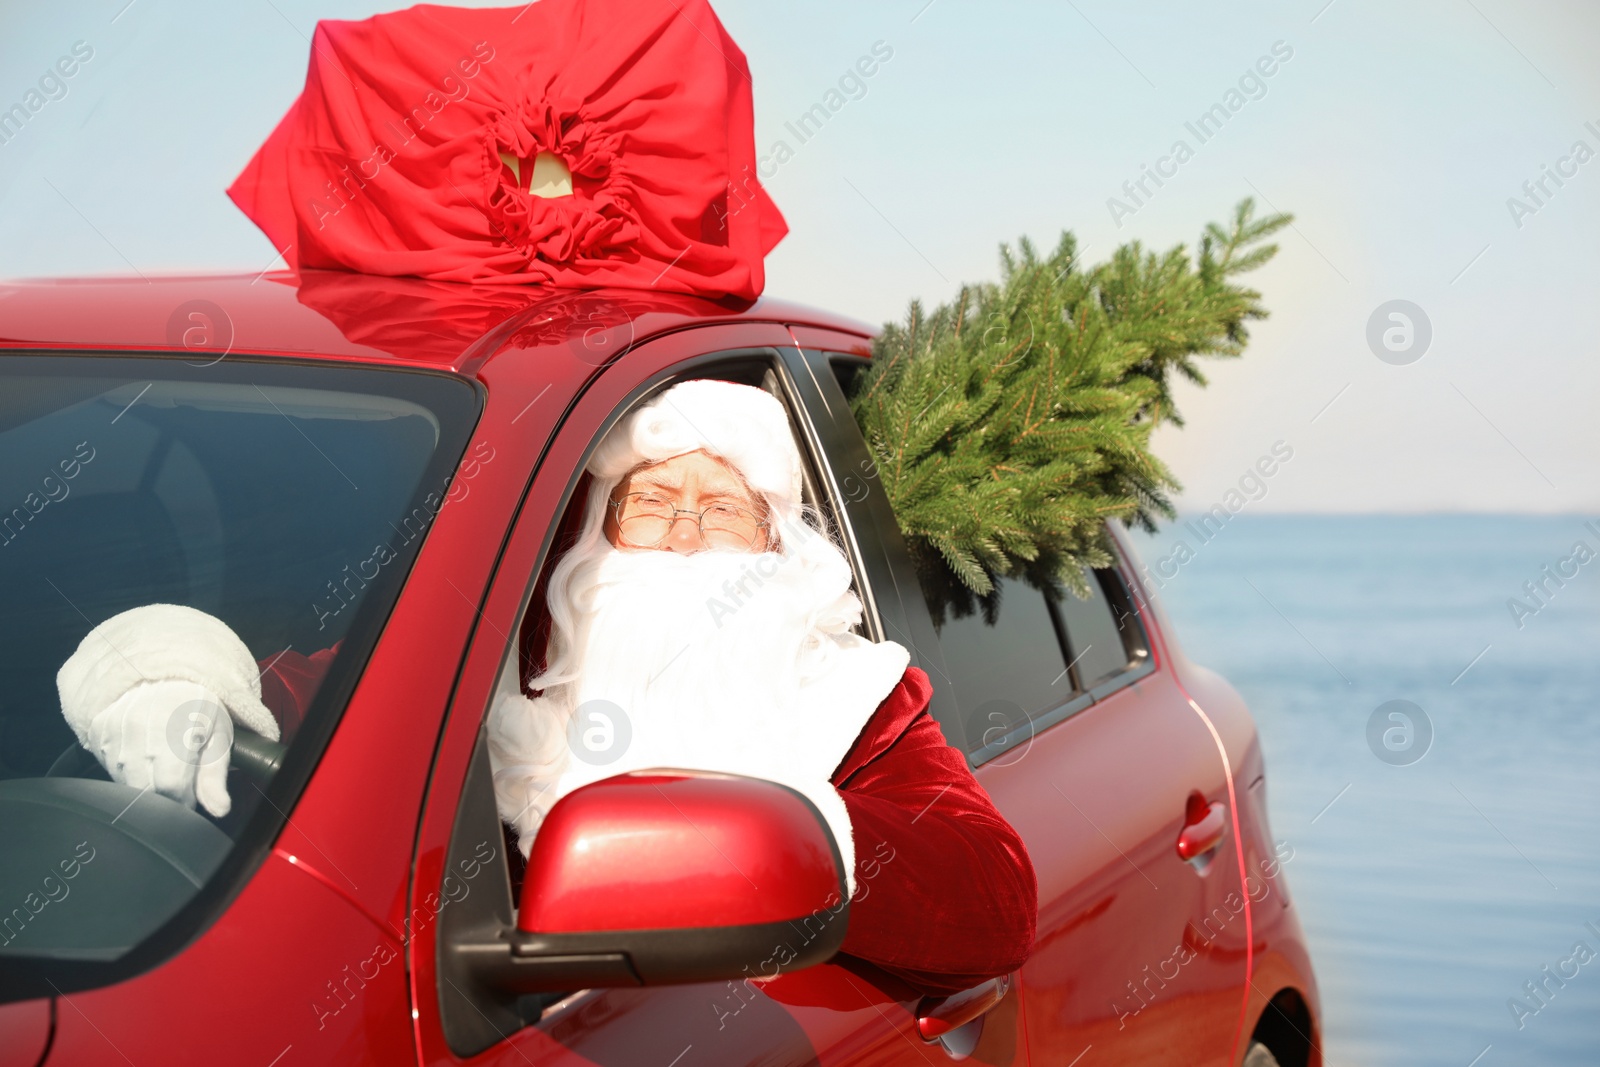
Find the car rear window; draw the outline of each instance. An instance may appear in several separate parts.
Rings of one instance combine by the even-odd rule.
[[[194,913],[226,898],[269,847],[324,746],[441,504],[481,406],[474,384],[443,374],[381,368],[231,359],[200,367],[172,357],[0,356],[0,973],[27,961],[113,962],[197,929]],[[247,647],[283,737],[277,746],[237,724],[227,785],[233,808],[219,819],[158,794],[113,783],[64,718],[56,675],[93,627],[132,608],[165,604],[193,608],[225,623]],[[157,744],[183,745],[187,724],[178,716]]]

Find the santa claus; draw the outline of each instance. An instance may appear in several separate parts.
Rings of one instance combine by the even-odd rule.
[[[550,807],[571,790],[621,772],[662,767],[728,772],[776,781],[802,792],[819,809],[839,844],[852,903],[843,951],[871,962],[928,994],[958,991],[1020,967],[1032,947],[1037,885],[1024,845],[928,713],[931,683],[902,646],[858,636],[862,605],[851,589],[851,569],[820,514],[803,502],[801,460],[782,403],[761,389],[711,379],[681,382],[625,416],[601,441],[587,466],[592,478],[576,541],[555,564],[548,580],[549,639],[540,669],[523,691],[503,694],[489,711],[488,733],[497,807],[524,857]],[[329,655],[267,657],[259,683],[250,654],[223,622],[189,608],[154,604],[110,619],[87,637],[58,675],[64,715],[115,780],[224,815],[228,808],[225,758],[236,724],[273,738],[297,720]],[[174,721],[194,724],[183,746],[166,745]]]

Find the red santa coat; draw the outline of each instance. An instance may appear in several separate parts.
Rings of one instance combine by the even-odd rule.
[[[949,745],[928,710],[933,688],[924,671],[911,666],[870,718],[830,779],[844,799],[855,838],[856,886],[842,950],[900,978],[925,995],[951,994],[1019,968],[1030,954],[1035,934],[1038,895],[1034,871],[1023,840],[999,813],[961,754]],[[263,701],[279,721],[285,739],[294,733],[338,646],[308,656],[290,651],[262,663]]]
[[[1000,814],[960,753],[949,745],[928,710],[933,687],[923,670],[911,666],[891,694],[881,703],[830,780],[845,799],[855,838],[857,888],[842,951],[869,961],[927,993],[951,993],[1015,970],[1029,957],[1035,934],[1038,895],[1034,871],[1022,839]]]

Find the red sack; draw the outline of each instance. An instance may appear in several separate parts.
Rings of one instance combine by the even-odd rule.
[[[273,242],[293,268],[328,268],[478,283],[544,283],[573,289],[612,286],[753,299],[764,287],[763,258],[788,230],[756,177],[750,77],[746,60],[704,0],[544,0],[516,8],[470,9],[425,5],[360,21],[321,21],[315,31],[305,89],[227,193]]]

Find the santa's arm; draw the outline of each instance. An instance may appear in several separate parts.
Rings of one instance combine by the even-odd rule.
[[[921,709],[887,749],[850,775],[840,789],[850,816],[855,841],[856,885],[842,950],[903,978],[927,994],[953,993],[1019,968],[1028,957],[1035,934],[1037,903],[1036,877],[1022,839],[997,811],[959,752],[950,746],[926,709],[928,692],[924,677],[919,688],[903,685],[889,698],[921,697]]]
[[[311,702],[339,649],[340,641],[331,646],[307,656],[289,649],[259,661],[262,701],[278,722],[282,739],[287,742],[297,731]]]

